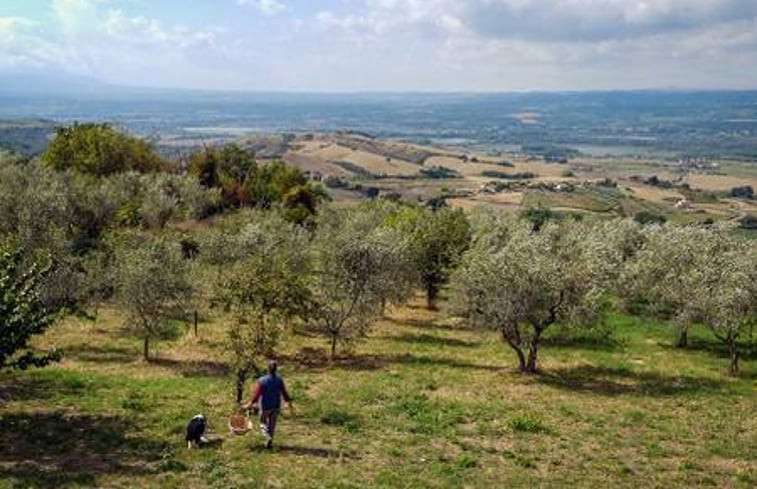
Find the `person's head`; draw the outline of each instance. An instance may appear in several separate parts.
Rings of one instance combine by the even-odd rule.
[[[277,367],[278,367],[276,360],[271,359],[273,360],[269,360],[268,365],[268,371],[270,375],[275,375],[277,371]]]

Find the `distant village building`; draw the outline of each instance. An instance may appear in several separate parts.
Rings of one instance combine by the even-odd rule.
[[[702,158],[684,157],[686,158],[681,158],[677,161],[677,165],[680,169],[685,170],[693,170],[704,169],[704,170],[716,168],[718,167],[718,164],[710,161],[706,158]]]

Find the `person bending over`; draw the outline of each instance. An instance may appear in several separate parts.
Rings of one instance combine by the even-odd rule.
[[[259,379],[256,385],[251,399],[245,406],[246,408],[254,411],[256,407],[259,407],[261,430],[265,438],[265,444],[266,448],[272,448],[277,419],[281,406],[282,398],[288,405],[290,410],[293,411],[292,400],[287,390],[283,379],[277,375],[277,363],[274,359],[268,362],[268,374]]]

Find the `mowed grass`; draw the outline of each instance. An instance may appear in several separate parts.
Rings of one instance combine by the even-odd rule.
[[[0,487],[213,487],[350,488],[373,487],[433,488],[460,487],[755,487],[757,480],[757,358],[746,358],[740,379],[726,378],[727,357],[705,331],[695,330],[689,351],[670,348],[671,333],[667,327],[618,314],[607,319],[615,332],[612,341],[551,336],[542,349],[542,375],[525,377],[513,372],[514,358],[496,335],[469,330],[437,313],[427,312],[417,302],[389,313],[352,355],[329,365],[323,339],[294,333],[281,354],[281,369],[296,400],[296,414],[282,417],[275,450],[265,451],[257,431],[240,438],[228,435],[225,419],[234,411],[233,386],[223,349],[224,325],[220,317],[200,324],[200,338],[187,331],[174,340],[157,343],[153,363],[139,361],[140,342],[121,333],[118,311],[104,309],[95,323],[73,318],[55,326],[39,343],[57,346],[67,352],[63,362],[48,368],[0,376]],[[186,450],[182,433],[189,418],[200,411],[210,417],[211,435],[224,437],[224,442],[199,450]]]

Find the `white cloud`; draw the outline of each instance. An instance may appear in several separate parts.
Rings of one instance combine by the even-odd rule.
[[[38,69],[71,61],[70,53],[57,43],[48,40],[39,34],[36,22],[26,18],[18,17],[0,17],[0,70],[13,71],[22,71],[26,69]]]
[[[757,0],[365,0],[351,3],[346,11],[322,11],[315,18],[315,25],[330,32],[322,37],[342,41],[328,46],[332,69],[342,73],[360,72],[365,79],[390,89],[495,90],[525,89],[638,88],[674,86],[689,87],[754,87],[757,71]],[[356,54],[346,46],[360,47]]]
[[[366,0],[364,12],[339,15],[329,12],[321,13],[318,18],[322,23],[352,29],[368,29],[378,32],[411,26],[422,28],[434,27],[452,33],[466,32],[488,38],[521,39],[536,41],[595,41],[648,36],[666,32],[694,29],[721,23],[757,18],[757,1],[751,0],[501,0]]]
[[[138,45],[151,44],[168,44],[175,47],[184,48],[200,45],[212,45],[216,39],[216,32],[212,30],[199,30],[176,26],[167,26],[159,20],[142,16],[128,17],[120,10],[109,10],[102,24],[106,34],[113,39],[127,43]]]
[[[733,87],[753,86],[757,77],[757,0],[330,0],[328,10],[313,13],[321,3],[280,0],[225,0],[219,3],[216,20],[239,14],[239,4],[261,13],[227,23],[226,30],[201,25],[183,26],[167,16],[147,15],[139,10],[149,0],[49,0],[54,9],[47,24],[32,25],[25,19],[0,17],[0,67],[44,65],[99,77],[117,83],[206,88],[325,90],[485,90],[662,87],[668,86]]]
[[[250,6],[256,9],[266,15],[273,15],[288,11],[289,9],[286,4],[278,0],[237,0],[238,5]]]

